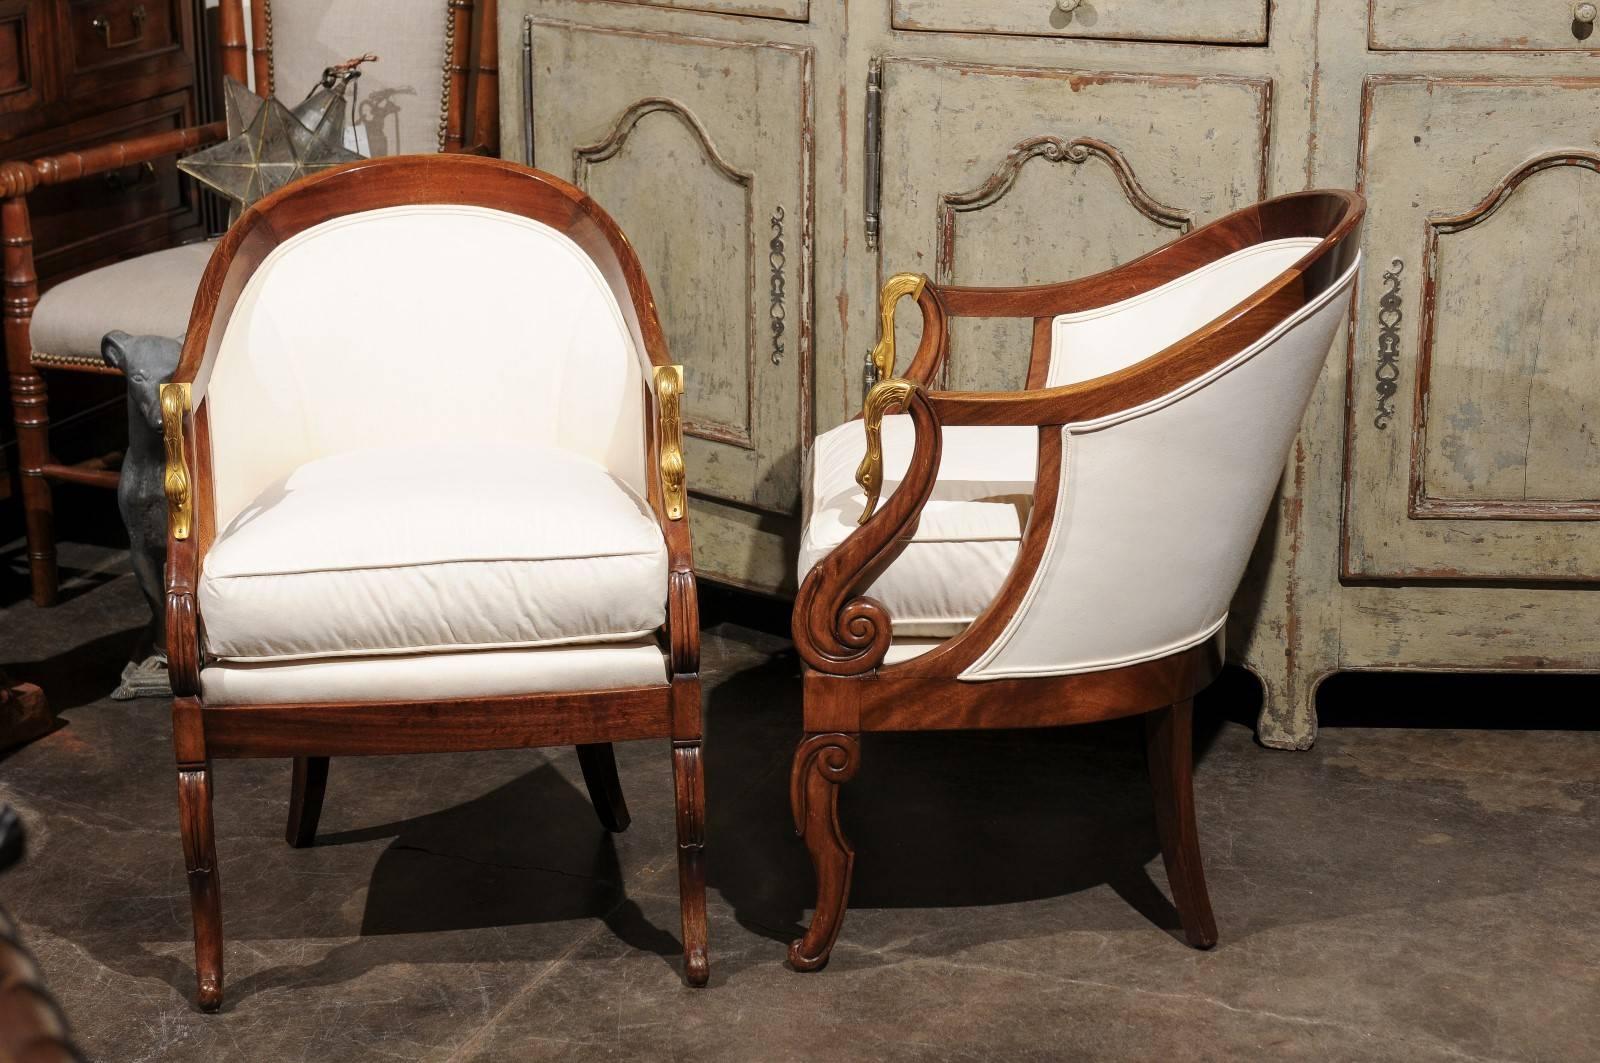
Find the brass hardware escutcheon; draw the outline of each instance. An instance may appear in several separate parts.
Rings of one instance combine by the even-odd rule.
[[[133,25],[132,35],[117,41],[112,41],[112,28],[109,19],[103,16],[94,18],[91,22],[91,28],[99,32],[104,46],[107,50],[117,50],[135,45],[143,39],[148,16],[145,5],[141,4],[132,9],[130,15]]]
[[[882,380],[873,386],[864,403],[863,418],[866,440],[866,452],[856,474],[856,481],[866,494],[865,507],[857,525],[865,524],[875,511],[882,489],[884,466],[881,432],[882,418],[892,409],[904,409],[915,386],[911,381],[893,377]]]
[[[659,404],[659,460],[663,505],[669,520],[680,520],[684,517],[686,471],[682,449],[681,398],[683,387],[683,367],[679,365],[657,366],[654,370],[654,385]]]
[[[184,420],[190,408],[190,383],[169,383],[161,386],[160,394],[165,455],[164,491],[168,502],[169,533],[175,540],[187,540],[191,534],[193,522],[193,486],[186,460],[184,440]]]

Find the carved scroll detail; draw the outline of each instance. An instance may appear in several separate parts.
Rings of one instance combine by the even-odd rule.
[[[898,302],[904,295],[919,300],[928,280],[923,274],[899,273],[889,278],[883,287],[880,297],[880,339],[870,355],[870,361],[875,373],[874,382],[885,381],[893,377],[896,357],[895,311]]]
[[[609,134],[597,144],[575,148],[574,155],[576,184],[586,188],[585,179],[589,166],[610,159],[620,151],[641,119],[647,115],[663,111],[675,114],[683,121],[700,143],[706,156],[723,176],[744,187],[751,186],[753,174],[736,169],[720,154],[705,127],[683,103],[667,97],[647,97],[639,100],[624,111]]]
[[[1404,267],[1402,260],[1395,258],[1390,269],[1381,276],[1388,288],[1379,301],[1380,308],[1377,318],[1379,327],[1378,346],[1378,364],[1375,370],[1377,401],[1377,414],[1373,423],[1380,431],[1387,428],[1394,414],[1393,400],[1398,390],[1400,334],[1399,327],[1403,318],[1400,288],[1400,275]]]
[[[1013,188],[1024,166],[1034,159],[1082,165],[1092,159],[1099,159],[1109,166],[1130,205],[1144,217],[1163,227],[1186,233],[1192,228],[1193,212],[1161,204],[1143,188],[1123,154],[1112,145],[1091,137],[1081,137],[1070,140],[1051,135],[1042,135],[1025,139],[1013,148],[995,171],[979,186],[964,192],[940,194],[938,216],[936,280],[938,284],[952,284],[955,214],[985,209],[1005,197]]]
[[[779,365],[785,349],[783,337],[786,329],[785,286],[784,268],[786,261],[783,233],[784,210],[781,205],[776,207],[770,221],[773,233],[769,246],[768,262],[771,270],[769,315],[772,338],[772,365]]]
[[[161,386],[160,394],[165,452],[164,490],[168,502],[169,532],[174,539],[183,540],[188,538],[192,530],[193,507],[193,489],[186,460],[183,431],[183,422],[190,405],[190,385],[186,383],[169,383]]]
[[[798,833],[802,836],[811,855],[817,879],[818,890],[814,918],[802,937],[789,944],[788,959],[797,970],[815,970],[826,964],[840,929],[848,898],[854,854],[840,826],[837,804],[838,786],[854,777],[860,764],[859,743],[855,735],[834,732],[809,735],[796,750],[791,777],[791,808]]]

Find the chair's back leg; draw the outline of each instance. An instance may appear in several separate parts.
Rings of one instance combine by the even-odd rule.
[[[49,425],[46,383],[33,365],[30,329],[37,289],[28,206],[23,194],[12,194],[0,204],[0,233],[3,237],[3,275],[7,293],[4,308],[4,334],[21,477],[21,485],[34,604],[53,605],[57,599],[58,581],[51,487],[42,470],[50,462]],[[12,185],[25,170],[8,166],[0,175],[0,184]]]
[[[1169,885],[1188,943],[1197,948],[1209,948],[1217,943],[1217,931],[1205,881],[1194,810],[1193,788],[1192,701],[1185,701],[1145,715],[1146,747],[1158,828]]]
[[[215,1011],[221,1006],[223,987],[223,960],[219,870],[216,858],[212,812],[211,767],[207,761],[200,765],[180,765],[178,773],[180,827],[192,907],[199,1005],[203,1011]]]
[[[285,839],[290,846],[298,848],[310,847],[314,842],[324,798],[329,767],[329,757],[295,757],[293,761],[293,770]]]
[[[613,746],[609,743],[580,745],[576,747],[585,783],[599,821],[606,830],[615,833],[626,830],[631,821],[617,772]]]

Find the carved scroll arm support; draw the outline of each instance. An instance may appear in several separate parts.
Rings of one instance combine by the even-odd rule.
[[[880,602],[861,594],[907,546],[936,480],[943,438],[938,420],[923,388],[905,380],[891,380],[878,383],[868,397],[867,415],[879,422],[888,411],[901,407],[911,416],[916,441],[908,469],[897,490],[804,578],[797,596],[792,635],[801,658],[815,671],[836,675],[858,675],[872,670],[882,662],[891,642],[890,617]],[[869,442],[869,453],[862,466],[875,465],[881,490],[882,456]]]
[[[652,483],[650,500],[668,548],[667,643],[672,674],[687,675],[698,673],[700,653],[697,588],[691,560],[689,523],[686,518],[687,492],[681,412],[684,372],[680,364],[665,364],[653,366],[650,394],[651,437],[650,454]]]

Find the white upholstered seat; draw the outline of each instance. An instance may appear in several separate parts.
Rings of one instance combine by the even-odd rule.
[[[1038,433],[1034,427],[947,427],[939,478],[909,546],[867,592],[888,607],[896,635],[950,636],[969,624],[994,596],[1014,562],[1034,487]],[[861,420],[853,420],[818,436],[812,449],[806,491],[808,510],[800,546],[800,578],[855,530],[866,496],[853,477],[866,447]],[[883,422],[885,496],[894,490],[907,470],[915,439],[909,417],[891,414]]]
[[[594,461],[548,446],[503,447],[494,451],[460,445],[346,452],[308,463],[266,489],[219,533],[205,560],[198,591],[208,655],[221,661],[254,662],[636,640],[652,633],[665,622],[666,548],[659,528],[644,502]]]

